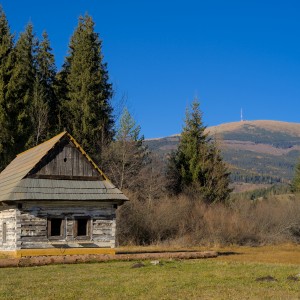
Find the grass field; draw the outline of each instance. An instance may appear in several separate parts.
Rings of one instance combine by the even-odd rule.
[[[146,266],[139,268],[131,268],[136,262],[116,262],[70,265],[56,265],[37,267],[0,269],[0,299],[300,299],[300,281],[295,281],[287,278],[292,275],[296,279],[300,272],[300,246],[285,245],[274,247],[262,247],[254,248],[234,247],[218,249],[225,254],[238,253],[231,255],[223,255],[214,259],[171,261],[167,260],[162,261],[162,265],[153,265],[148,261],[143,262]],[[258,277],[273,276],[277,281],[255,281]],[[141,249],[133,248],[125,250],[140,251]],[[156,251],[155,247],[147,250]]]

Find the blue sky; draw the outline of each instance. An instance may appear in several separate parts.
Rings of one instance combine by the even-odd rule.
[[[125,95],[129,109],[140,126],[146,138],[167,136],[181,131],[186,107],[191,103],[196,95],[200,100],[205,125],[210,126],[240,120],[240,109],[243,108],[245,120],[254,120],[263,119],[300,122],[300,33],[300,1],[255,1],[209,0],[161,1],[81,0],[40,1],[34,0],[0,0],[9,22],[12,31],[18,35],[30,20],[33,24],[36,33],[39,38],[45,29],[48,33],[59,70],[67,51],[69,40],[77,24],[78,17],[86,12],[92,16],[96,24],[96,30],[103,42],[103,54],[108,66],[110,77],[116,91],[114,100],[117,104]]]

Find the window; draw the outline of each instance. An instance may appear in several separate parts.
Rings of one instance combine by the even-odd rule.
[[[90,235],[90,226],[91,220],[88,218],[76,218],[74,221],[74,237],[79,238],[88,238]]]
[[[64,236],[64,225],[65,223],[63,218],[49,218],[48,221],[48,237],[51,238],[63,238]]]
[[[2,242],[5,243],[6,243],[7,239],[7,223],[5,222],[3,222],[2,227]]]

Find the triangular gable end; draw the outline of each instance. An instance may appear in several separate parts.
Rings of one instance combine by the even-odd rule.
[[[113,185],[93,161],[85,152],[72,136],[66,132],[63,132],[47,141],[18,155],[0,174],[0,202],[8,201],[27,200],[32,200],[87,201],[108,201],[112,200],[122,202],[129,200],[122,192]]]
[[[24,178],[52,179],[81,180],[89,181],[97,180],[107,180],[107,178],[104,174],[86,153],[70,134],[66,133],[55,145],[30,171]]]

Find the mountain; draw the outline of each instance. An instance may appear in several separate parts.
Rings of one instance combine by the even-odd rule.
[[[261,184],[289,183],[293,176],[294,168],[298,158],[300,158],[300,123],[292,123],[276,121],[260,120],[256,121],[247,121],[228,123],[207,128],[207,131],[210,136],[216,138],[222,151],[223,158],[228,164],[231,173],[232,181],[236,183]],[[156,153],[164,160],[167,154],[176,149],[181,135],[175,135],[169,137],[145,140],[149,149]]]

